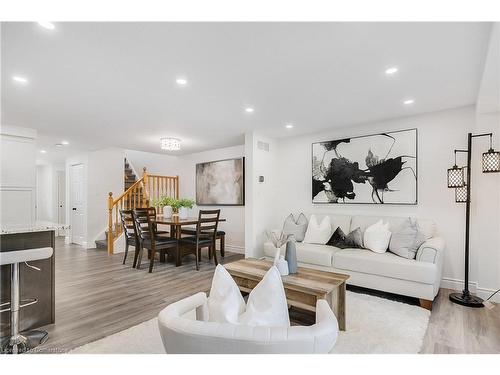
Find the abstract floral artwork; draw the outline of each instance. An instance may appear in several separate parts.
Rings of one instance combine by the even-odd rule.
[[[244,158],[231,159],[201,163],[196,165],[196,201],[197,205],[244,205]]]
[[[314,143],[312,147],[312,197],[313,203],[362,203],[385,204],[417,204],[417,129],[406,130]]]

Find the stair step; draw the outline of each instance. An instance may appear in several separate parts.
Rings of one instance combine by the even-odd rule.
[[[107,240],[97,240],[95,242],[97,250],[98,249],[107,249]]]

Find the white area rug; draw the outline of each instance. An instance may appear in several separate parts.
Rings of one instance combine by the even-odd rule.
[[[331,353],[353,354],[358,353],[401,353],[414,354],[419,353],[428,324],[430,312],[419,307],[372,296],[347,291],[347,328],[345,332],[341,331],[337,342]],[[156,317],[126,330],[74,349],[69,353],[88,354],[148,354],[165,353],[160,336]]]

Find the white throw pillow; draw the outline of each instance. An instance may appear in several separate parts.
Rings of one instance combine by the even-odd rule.
[[[223,323],[238,323],[239,316],[245,311],[245,302],[237,285],[229,273],[220,263],[216,268],[212,282],[212,284],[208,300],[209,321]]]
[[[250,292],[245,312],[240,316],[239,323],[247,325],[256,326],[280,327],[290,326],[288,311],[288,306],[281,276],[277,268],[272,266],[255,288]]]
[[[307,243],[316,244],[320,244],[325,245],[329,240],[333,232],[332,230],[330,216],[325,216],[319,225],[317,219],[315,215],[311,215],[305,236],[303,242]]]
[[[376,223],[368,227],[365,231],[363,239],[363,244],[364,248],[371,250],[377,253],[385,253],[387,250],[390,242],[391,234],[389,230],[389,223],[383,224],[382,219]]]

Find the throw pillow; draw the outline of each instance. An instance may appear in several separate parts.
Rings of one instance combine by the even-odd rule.
[[[240,315],[245,311],[245,302],[237,285],[229,273],[220,263],[216,268],[212,282],[212,284],[208,300],[209,321],[223,323],[237,323]]]
[[[292,213],[285,220],[283,226],[283,231],[282,231],[284,235],[292,235],[297,242],[302,242],[304,239],[308,224],[308,221],[305,215],[301,212],[296,221]]]
[[[277,268],[272,266],[255,288],[250,292],[245,312],[240,316],[239,323],[254,326],[261,326],[284,327],[290,325],[288,310],[288,306],[281,276]]]
[[[332,234],[331,222],[329,216],[324,217],[320,224],[318,224],[317,219],[315,215],[311,215],[305,236],[303,242],[307,243],[316,244],[320,244],[325,245],[330,238]]]
[[[359,227],[352,231],[346,236],[340,227],[338,227],[331,237],[327,244],[327,245],[334,246],[341,249],[350,248],[363,248],[363,245],[361,229]]]
[[[391,236],[391,232],[389,230],[389,223],[383,224],[382,219],[380,221],[368,227],[365,231],[363,241],[364,247],[377,253],[383,253],[387,251],[389,244]]]
[[[424,233],[420,231],[417,222],[408,218],[394,233],[393,231],[389,246],[389,251],[404,258],[415,259],[416,253],[421,244],[426,241],[427,237]]]

